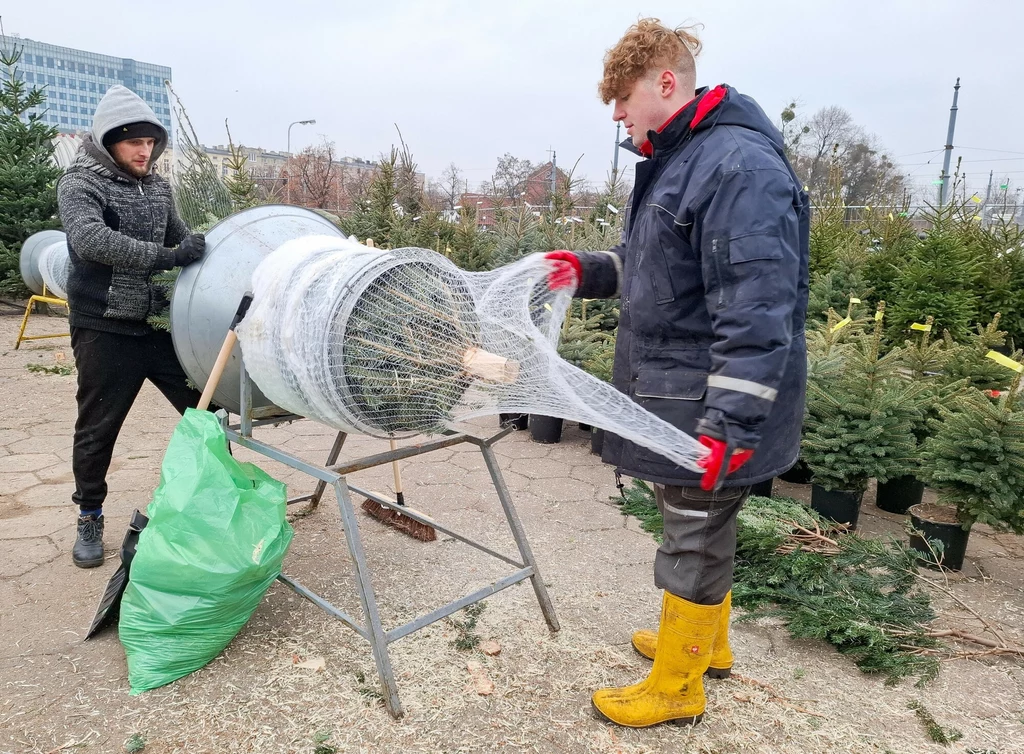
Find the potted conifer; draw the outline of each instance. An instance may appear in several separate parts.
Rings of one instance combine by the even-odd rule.
[[[840,320],[831,310],[826,327],[834,334],[838,329],[851,328],[848,342],[831,347],[830,353],[835,362],[830,370],[811,371],[808,382],[807,407],[802,444],[802,456],[814,473],[811,507],[828,518],[855,528],[863,495],[871,478],[887,481],[895,465],[914,457],[916,444],[913,432],[914,422],[920,420],[922,383],[901,378],[898,349],[880,356],[880,346],[883,332],[884,301],[880,306],[870,330],[864,321]]]
[[[1019,407],[1021,375],[1019,371],[1009,389],[994,399],[982,391],[971,389],[950,405],[939,405],[939,419],[934,421],[934,434],[926,440],[922,453],[923,473],[929,485],[938,492],[938,504],[918,504],[911,508],[911,547],[921,552],[923,560],[956,570],[962,567],[971,527],[977,521],[999,530],[1024,534],[1024,411]]]

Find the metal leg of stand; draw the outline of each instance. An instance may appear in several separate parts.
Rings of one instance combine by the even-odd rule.
[[[479,445],[496,491],[506,516],[510,528],[522,558],[524,564],[533,568],[533,574],[530,578],[543,615],[550,629],[556,631],[560,630],[560,625],[525,533],[511,500],[510,494],[502,476],[499,465],[490,444],[485,442]]]
[[[320,479],[317,484],[313,493],[289,499],[288,506],[304,502],[309,503],[302,511],[290,512],[289,515],[293,521],[310,515],[316,511],[327,486],[327,480]],[[329,453],[325,468],[336,463],[348,435],[344,432],[339,432],[336,437]]]
[[[329,453],[325,466],[329,467],[337,462],[348,435],[344,432],[339,432],[335,439],[332,447]],[[319,481],[311,498],[308,512],[312,513],[319,504],[327,485],[324,480]]]
[[[343,478],[333,484],[349,551],[354,563],[360,599],[366,621],[368,636],[381,684],[386,707],[394,718],[401,717],[404,713],[398,694],[398,690],[387,647],[387,639],[384,632],[371,582],[370,575],[347,485]]]

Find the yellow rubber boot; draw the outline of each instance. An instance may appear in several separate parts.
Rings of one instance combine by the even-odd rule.
[[[731,590],[725,598],[718,631],[713,645],[711,659],[706,673],[710,678],[721,679],[728,678],[731,674],[731,669],[734,660],[729,643],[728,637],[731,605]],[[637,652],[646,657],[653,660],[655,656],[658,638],[657,632],[646,629],[635,631],[632,638],[632,645]]]
[[[654,663],[649,675],[644,681],[628,687],[601,689],[593,694],[592,705],[602,716],[622,726],[639,728],[667,722],[685,725],[699,723],[705,708],[705,697],[701,678],[708,666],[724,603],[711,606],[697,605],[665,592]]]

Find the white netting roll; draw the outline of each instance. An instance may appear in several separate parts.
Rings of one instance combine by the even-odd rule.
[[[67,284],[71,264],[66,241],[60,241],[50,245],[40,254],[39,261],[40,273],[49,294],[62,299],[67,299]]]
[[[253,273],[254,304],[237,330],[247,368],[262,392],[278,406],[341,430],[379,436],[396,436],[466,429],[465,421],[481,415],[521,412],[554,416],[598,426],[657,452],[678,464],[694,470],[707,451],[693,438],[650,413],[611,386],[562,360],[556,352],[558,336],[571,299],[568,291],[551,292],[545,283],[551,264],[540,253],[491,272],[471,273],[460,270],[441,254],[425,249],[378,250],[336,237],[313,236],[290,241],[268,256]]]

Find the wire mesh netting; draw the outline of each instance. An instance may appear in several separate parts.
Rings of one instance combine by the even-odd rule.
[[[67,299],[67,283],[71,264],[66,241],[60,241],[50,245],[40,254],[39,261],[40,272],[48,293],[62,299]]]
[[[558,357],[557,339],[571,299],[569,291],[551,292],[545,283],[551,264],[539,253],[491,272],[467,273],[433,250],[410,248],[384,251],[335,237],[313,236],[287,242],[261,262],[253,277],[254,304],[237,330],[247,368],[258,387],[276,405],[341,430],[379,436],[434,434],[450,430],[473,431],[464,424],[475,417],[500,413],[531,413],[560,417],[597,426],[631,440],[693,470],[706,451],[695,439],[650,413],[617,390]]]

